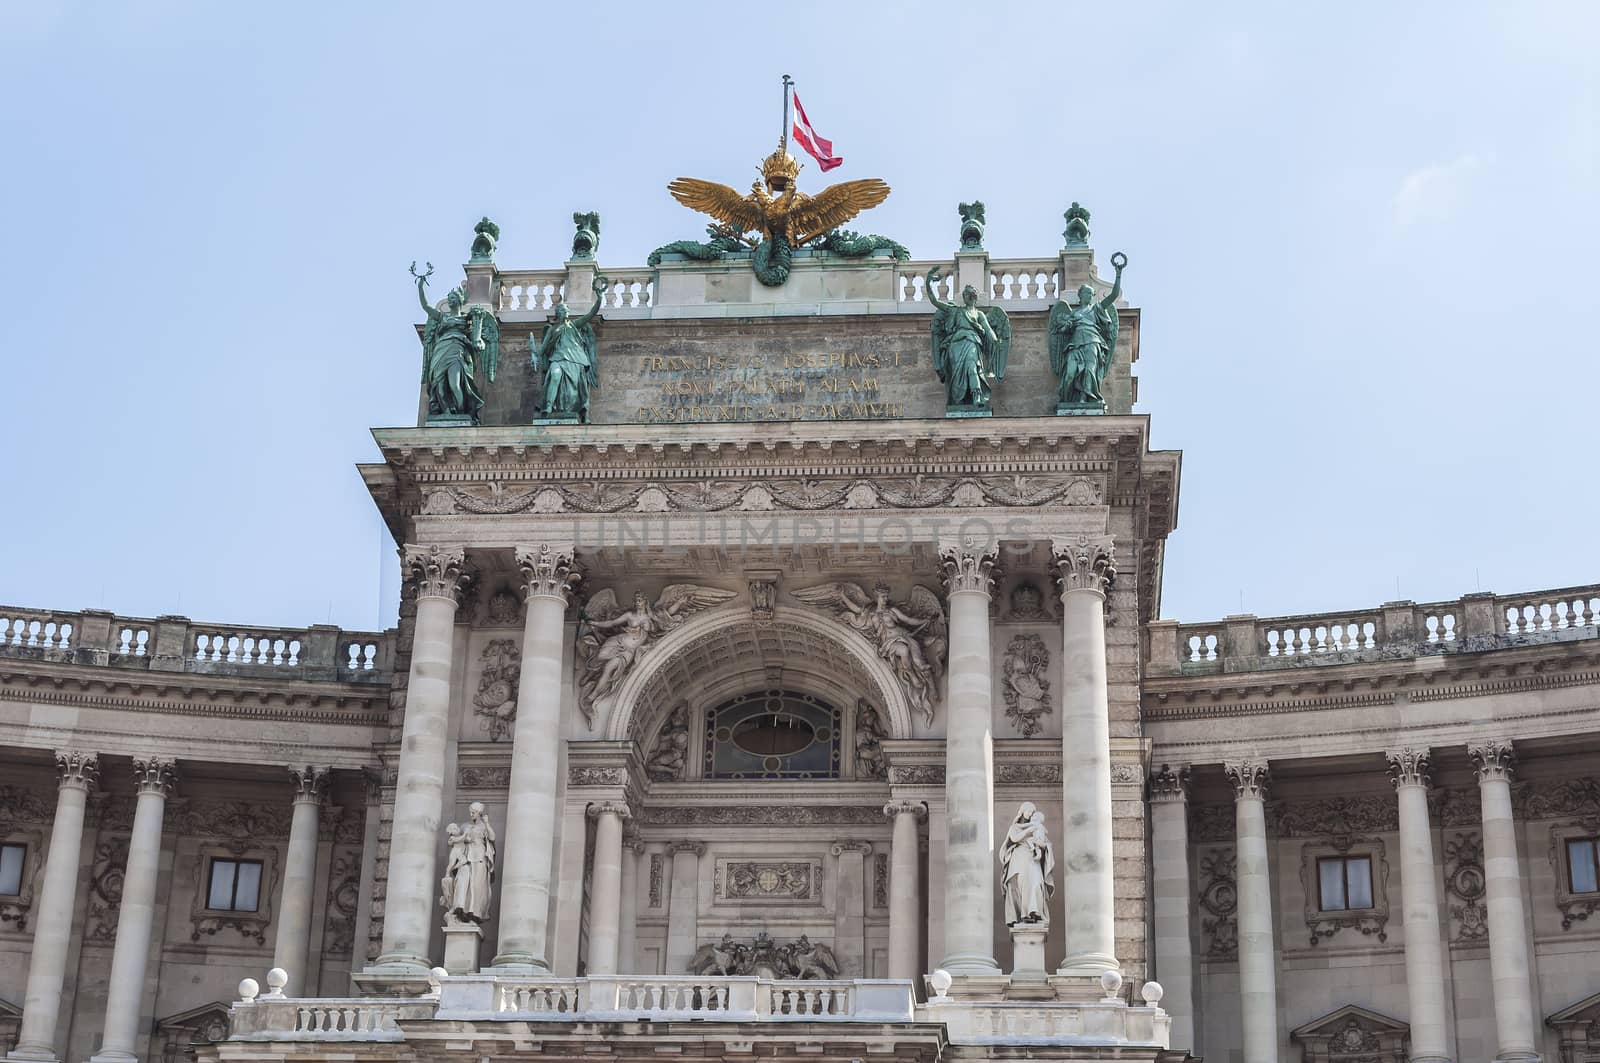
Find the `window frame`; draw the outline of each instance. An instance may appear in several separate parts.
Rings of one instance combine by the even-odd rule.
[[[1565,864],[1566,892],[1576,898],[1600,897],[1600,836],[1590,835],[1572,835],[1562,839]],[[1578,889],[1572,852],[1574,845],[1584,845],[1589,847],[1589,862],[1596,885],[1595,889]]]
[[[2,839],[0,843],[0,851],[13,848],[21,851],[21,856],[18,862],[18,877],[15,890],[0,889],[0,897],[11,898],[20,898],[26,894],[29,878],[28,873],[32,848],[26,840],[16,839]]]
[[[1373,871],[1374,859],[1372,854],[1363,851],[1341,854],[1316,856],[1315,860],[1317,891],[1318,912],[1341,914],[1371,912],[1377,908]],[[1341,868],[1341,885],[1344,903],[1338,907],[1329,907],[1323,889],[1322,870],[1325,864],[1338,863]],[[1351,894],[1350,883],[1350,864],[1357,860],[1366,862],[1366,893],[1370,903],[1364,906],[1356,907],[1349,903]]]
[[[263,860],[243,857],[211,855],[207,859],[205,910],[213,912],[225,912],[231,915],[258,915],[261,911],[261,892],[266,869]],[[239,868],[248,865],[257,868],[255,905],[247,909],[238,906]],[[219,865],[231,865],[233,873],[230,889],[230,907],[216,907],[211,903],[215,879]]]

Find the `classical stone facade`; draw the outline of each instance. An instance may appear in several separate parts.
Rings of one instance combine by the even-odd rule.
[[[402,550],[405,594],[391,631],[288,630],[0,607],[0,840],[16,872],[0,911],[0,1038],[18,1059],[139,1060],[552,1055],[772,1055],[1180,1060],[1592,1060],[1600,1036],[1600,899],[1592,867],[1600,822],[1600,587],[1197,625],[1158,619],[1164,541],[1175,525],[1180,455],[1150,449],[1148,419],[1134,412],[1139,311],[1124,306],[1101,415],[1056,416],[1044,332],[1057,296],[1101,282],[1087,246],[1010,263],[960,251],[948,297],[970,282],[1014,324],[1010,368],[988,416],[948,418],[928,361],[927,263],[798,253],[782,287],[761,288],[741,258],[606,272],[597,329],[600,385],[588,423],[537,424],[537,385],[524,358],[505,357],[478,416],[377,431],[380,459],[360,471]],[[564,292],[589,292],[599,266],[583,257],[550,272],[467,265],[466,298],[498,316],[501,346],[518,351]],[[1008,931],[995,852],[1021,802],[1038,807],[1056,847],[1048,921]],[[477,824],[495,868],[447,918],[439,880],[463,881],[445,824]]]

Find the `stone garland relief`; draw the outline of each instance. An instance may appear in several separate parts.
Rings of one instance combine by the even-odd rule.
[[[889,854],[882,852],[877,852],[874,857],[873,890],[873,906],[878,909],[887,909],[889,905]]]
[[[572,786],[624,786],[627,781],[626,769],[618,767],[581,765],[569,768],[568,783]]]
[[[510,786],[510,767],[463,766],[458,769],[457,778],[457,785],[463,788],[476,789],[503,790]]]
[[[1049,669],[1050,654],[1041,637],[1036,633],[1013,635],[1006,649],[1003,664],[1003,681],[1002,690],[1007,717],[1023,737],[1033,737],[1041,731],[1040,717],[1051,713]]]
[[[1236,856],[1233,847],[1213,849],[1200,855],[1199,864],[1200,891],[1197,898],[1201,911],[1201,927],[1205,942],[1205,955],[1210,959],[1231,961],[1237,959],[1237,917]]]
[[[490,740],[496,742],[504,740],[511,735],[516,720],[518,688],[520,677],[520,649],[515,639],[499,638],[488,641],[480,654],[481,670],[477,690],[472,699],[474,714],[479,717]]]
[[[752,484],[710,480],[690,487],[677,482],[639,482],[618,484],[599,480],[577,485],[547,484],[523,493],[508,494],[497,481],[486,497],[452,485],[430,489],[422,509],[426,515],[535,513],[706,512],[818,511],[835,509],[924,508],[951,505],[968,508],[988,506],[1031,507],[1047,505],[1094,506],[1102,504],[1102,490],[1094,481],[1081,477],[1015,474],[1007,477],[961,478],[926,476],[864,480],[775,479]]]
[[[995,783],[1000,784],[1058,784],[1062,782],[1061,768],[1059,764],[1043,763],[1014,763],[1010,764],[996,764],[995,769]]]
[[[1445,885],[1448,897],[1449,938],[1452,943],[1461,944],[1481,943],[1487,940],[1486,878],[1483,863],[1481,834],[1476,831],[1459,831],[1444,840]]]
[[[650,856],[648,890],[649,908],[658,908],[662,907],[663,889],[663,855],[658,852],[652,852]]]

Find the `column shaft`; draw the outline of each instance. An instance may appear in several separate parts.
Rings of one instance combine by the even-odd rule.
[[[1428,803],[1428,768],[1426,751],[1403,749],[1389,754],[1397,795],[1406,979],[1409,1005],[1411,1063],[1449,1063],[1444,988],[1443,954]]]
[[[102,1047],[91,1059],[96,1063],[127,1063],[137,1058],[135,1052],[141,1029],[141,1009],[156,904],[165,801],[173,780],[171,761],[135,760],[138,787],[109,978]]]
[[[885,806],[885,813],[893,817],[892,842],[890,862],[889,903],[890,925],[888,954],[888,978],[916,981],[918,977],[919,959],[920,892],[919,885],[919,838],[917,818],[926,812],[920,803],[900,802]]]
[[[1072,543],[1055,543],[1055,558],[1062,579],[1063,641],[1061,664],[1063,814],[1061,874],[1066,918],[1066,951],[1059,973],[1093,976],[1121,966],[1116,957],[1112,795],[1105,629],[1106,592],[1116,576],[1109,542],[1082,539]]]
[[[41,891],[33,915],[33,935],[21,1024],[16,1047],[8,1054],[11,1059],[55,1060],[54,1042],[60,1014],[63,983],[72,934],[72,920],[76,902],[83,830],[87,799],[98,769],[97,756],[65,752],[57,754],[60,781]]]
[[[1514,766],[1510,742],[1496,742],[1468,747],[1477,767],[1482,812],[1487,918],[1490,946],[1490,963],[1499,1061],[1529,1061],[1537,1059],[1529,970],[1528,943],[1510,783]]]
[[[569,551],[560,554],[545,546],[537,551],[519,547],[516,557],[525,581],[527,604],[510,781],[506,813],[507,838],[496,965],[549,972],[550,914],[559,767],[564,620],[570,585],[578,579]]]
[[[1247,762],[1225,766],[1236,787],[1236,866],[1238,950],[1243,1059],[1248,1063],[1278,1063],[1276,984],[1276,964],[1271,895],[1272,888],[1265,822],[1266,765]]]
[[[665,975],[684,975],[698,946],[699,857],[705,848],[700,843],[680,842],[668,846],[671,857],[671,873],[665,965]]]
[[[617,974],[637,974],[637,917],[639,856],[641,848],[637,840],[624,840],[621,863]]]
[[[839,963],[841,978],[867,978],[865,940],[866,882],[866,858],[871,845],[855,842],[843,842],[831,847],[836,860],[834,941],[833,950]]]
[[[1160,1004],[1172,1016],[1171,1045],[1195,1051],[1193,992],[1194,964],[1191,941],[1191,894],[1187,824],[1187,792],[1189,768],[1173,771],[1165,766],[1152,776],[1150,816],[1153,870],[1153,917],[1155,976],[1165,990]]]
[[[381,793],[381,777],[375,770],[367,769],[367,795],[358,891],[358,906],[355,919],[351,960],[352,970],[360,970],[367,958],[371,940],[371,921],[379,836]]]
[[[291,769],[297,785],[293,808],[278,915],[278,930],[275,942],[273,965],[287,972],[286,996],[302,996],[306,984],[314,897],[322,789],[326,779],[326,770],[308,767]]]
[[[590,813],[596,816],[590,907],[587,972],[596,975],[609,975],[619,973],[623,821],[627,814],[626,806],[613,803],[591,806]]]
[[[949,602],[949,665],[947,685],[946,758],[945,956],[939,965],[953,975],[995,976],[1001,973],[994,957],[995,894],[997,873],[993,834],[992,664],[989,607],[994,555],[969,546],[945,548],[942,552]]]
[[[457,593],[467,580],[463,549],[407,547],[406,563],[419,588],[392,821],[381,955],[377,964],[421,973],[431,969],[429,951],[437,887],[437,853],[442,808]]]

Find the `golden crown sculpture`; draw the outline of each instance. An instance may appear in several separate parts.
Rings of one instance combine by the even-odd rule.
[[[762,177],[770,185],[775,177],[787,181],[793,181],[799,174],[801,167],[797,160],[781,145],[763,161],[761,168]]]

